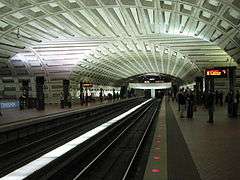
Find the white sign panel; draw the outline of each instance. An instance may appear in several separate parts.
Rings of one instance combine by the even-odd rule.
[[[172,87],[172,83],[170,82],[168,83],[129,83],[129,88],[138,89],[167,89]]]

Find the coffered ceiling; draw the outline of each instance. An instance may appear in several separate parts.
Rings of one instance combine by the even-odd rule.
[[[184,79],[191,78],[206,67],[221,66],[236,66],[240,61],[240,0],[235,0],[0,0],[0,60],[1,76],[30,76],[43,75],[49,78],[72,78],[106,84],[138,74],[156,72],[170,75]]]

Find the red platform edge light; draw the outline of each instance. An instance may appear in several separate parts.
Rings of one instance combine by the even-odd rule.
[[[152,169],[151,171],[154,173],[159,173],[160,171],[160,169]]]

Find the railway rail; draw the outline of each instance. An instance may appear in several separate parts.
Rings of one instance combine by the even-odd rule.
[[[0,145],[0,177],[2,177],[10,172],[39,157],[45,153],[61,145],[90,130],[120,114],[137,105],[143,101],[143,99],[136,99],[134,100],[126,101],[126,102],[113,105],[111,108],[102,108],[93,112],[89,112],[83,115],[80,114],[68,117],[62,117],[62,119],[58,119],[60,123],[55,122],[59,126],[53,126],[42,131],[32,130],[37,133],[34,133],[17,139]],[[35,128],[38,126],[34,126],[31,128]]]
[[[120,121],[118,121],[107,128],[92,138],[88,140],[44,167],[30,175],[27,179],[70,179],[74,180],[83,179],[120,179],[118,180],[132,179],[132,169],[135,165],[135,160],[141,148],[146,137],[151,129],[152,124],[160,106],[159,100],[152,100],[147,103]]]

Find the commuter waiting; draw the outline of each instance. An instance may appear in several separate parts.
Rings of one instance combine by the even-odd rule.
[[[213,118],[214,112],[214,96],[215,98],[214,92],[212,92],[210,91],[207,96],[207,105],[208,109],[209,119],[207,122],[209,123],[213,123],[214,122]]]
[[[180,118],[183,118],[184,116],[185,106],[186,102],[183,90],[182,88],[178,94],[178,101],[180,109]]]
[[[187,117],[188,119],[192,119],[193,117],[193,112],[194,100],[194,96],[192,91],[190,90],[187,94],[186,100],[187,104]]]

